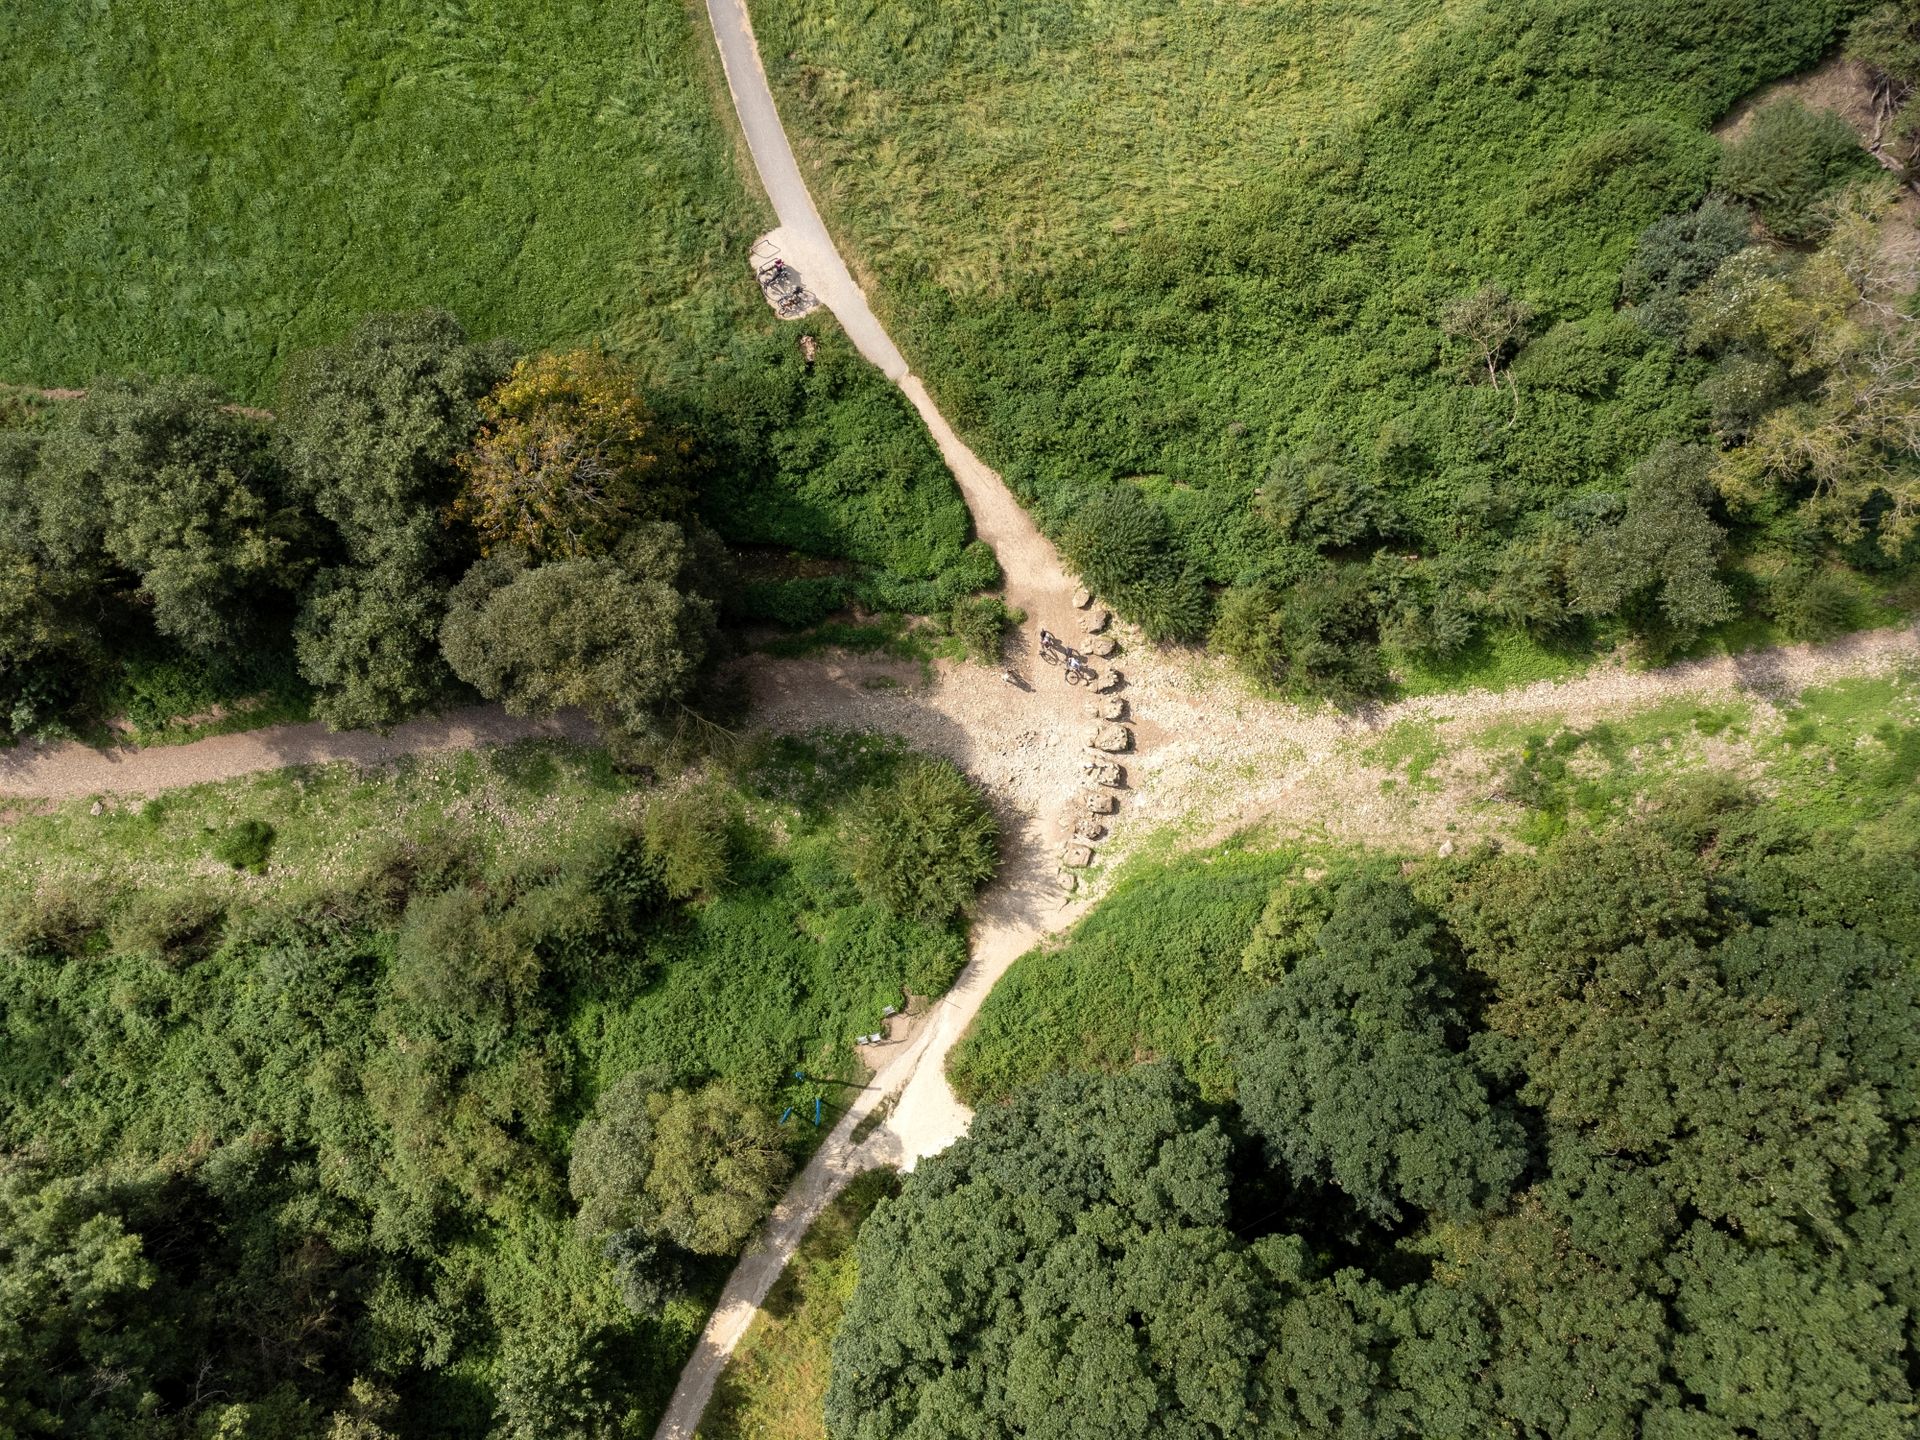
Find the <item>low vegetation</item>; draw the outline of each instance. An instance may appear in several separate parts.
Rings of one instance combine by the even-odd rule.
[[[929,763],[872,740],[825,740],[761,750],[700,781],[642,791],[595,752],[529,744],[364,774],[344,766],[289,772],[103,808],[78,802],[0,829],[0,1423],[23,1434],[542,1437],[648,1433],[726,1268],[813,1139],[813,1098],[830,1124],[858,1074],[850,1041],[905,992],[938,994],[960,967],[964,936],[947,917],[900,917],[865,900],[849,863],[855,795]]]
[[[1658,661],[1702,642],[1818,636],[1872,619],[1875,599],[1915,561],[1913,256],[1880,238],[1892,193],[1845,122],[1787,99],[1764,107],[1723,144],[1708,129],[1761,82],[1813,63],[1841,37],[1861,7],[1785,0],[1680,16],[1648,0],[1508,0],[1477,7],[1319,5],[1288,14],[1129,3],[1045,14],[909,0],[880,18],[840,5],[769,0],[755,11],[773,78],[836,225],[877,276],[880,303],[952,417],[1009,479],[1090,584],[1155,636],[1206,636],[1267,686],[1347,700],[1437,675],[1474,679],[1513,648],[1560,662],[1612,645]],[[1895,154],[1907,154],[1916,59],[1909,16],[1888,6],[1857,28]]]

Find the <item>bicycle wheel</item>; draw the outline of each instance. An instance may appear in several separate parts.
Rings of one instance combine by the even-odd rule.
[[[1057,666],[1062,663],[1061,657],[1053,647],[1043,647],[1040,652],[1041,659],[1047,664]]]

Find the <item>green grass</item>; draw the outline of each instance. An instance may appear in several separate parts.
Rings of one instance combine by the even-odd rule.
[[[1438,783],[1430,778],[1429,772],[1445,756],[1446,748],[1438,732],[1439,720],[1407,720],[1395,723],[1362,750],[1361,755],[1367,764],[1398,772],[1382,784],[1397,790],[1403,783],[1409,790],[1421,792],[1437,789]]]
[[[1231,848],[1166,864],[1136,864],[1064,941],[1028,953],[995,988],[949,1064],[955,1092],[972,1105],[999,1098],[1021,1084],[1060,1069],[1118,1068],[1150,1058],[1177,1058],[1202,1085],[1216,1090],[1226,1082],[1214,1028],[1247,987],[1240,956],[1271,890],[1298,867],[1301,857],[1292,851],[1248,855]]]
[[[1521,630],[1497,629],[1483,634],[1460,652],[1444,661],[1408,654],[1391,656],[1398,695],[1410,698],[1465,689],[1478,689],[1497,692],[1537,683],[1569,679],[1591,666],[1595,658],[1586,646],[1549,645]]]
[[[493,0],[394,8],[357,0],[335,5],[129,0],[95,8],[28,0],[12,8],[0,79],[10,100],[0,120],[0,283],[17,298],[0,316],[0,346],[12,379],[56,386],[132,370],[200,371],[250,399],[269,399],[274,371],[290,350],[335,339],[364,311],[445,305],[483,336],[505,334],[530,347],[608,337],[627,350],[689,358],[723,351],[750,298],[743,253],[757,218],[740,185],[681,0],[568,0],[526,7]]]
[[[0,890],[98,876],[130,889],[163,890],[205,885],[229,899],[273,897],[292,903],[346,886],[382,852],[396,843],[457,831],[478,849],[483,861],[510,866],[563,850],[573,838],[631,808],[635,789],[613,769],[604,752],[538,741],[510,746],[396,760],[390,769],[368,771],[349,764],[289,768],[231,781],[181,788],[143,799],[102,797],[102,814],[92,815],[89,797],[64,801],[45,813],[25,813],[0,829]],[[273,825],[276,836],[270,869],[263,877],[221,872],[210,864],[209,834],[249,818]]]
[[[892,1172],[880,1171],[858,1177],[810,1229],[721,1375],[697,1435],[700,1440],[826,1440],[823,1406],[830,1375],[831,1343],[850,1299],[858,1275],[854,1247],[860,1225],[877,1204],[900,1184]]]

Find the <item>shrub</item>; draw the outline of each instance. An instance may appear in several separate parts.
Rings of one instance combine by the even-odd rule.
[[[998,595],[967,596],[955,602],[949,613],[948,622],[951,633],[960,640],[969,656],[983,664],[996,665],[1002,660],[1006,630],[1025,621],[1024,612],[1010,609]]]
[[[642,1070],[626,1073],[600,1094],[589,1116],[573,1135],[567,1182],[577,1207],[575,1223],[582,1238],[596,1243],[621,1232],[652,1230],[658,1211],[645,1192],[653,1164],[654,1119],[649,1103],[666,1085],[666,1078],[658,1071]]]
[[[887,783],[870,787],[858,797],[848,836],[850,869],[864,897],[896,915],[935,924],[951,918],[970,902],[976,889],[992,877],[998,861],[998,824],[981,793],[954,767],[943,761],[922,758],[907,761]]]
[[[668,897],[678,900],[716,892],[726,883],[731,863],[731,813],[723,792],[712,786],[688,786],[660,795],[647,808],[644,827],[644,853],[658,872]]]
[[[1828,227],[1818,205],[1822,195],[1831,187],[1863,167],[1860,142],[1844,119],[1829,110],[1811,110],[1791,98],[1777,100],[1756,111],[1745,134],[1727,146],[1720,168],[1719,180],[1726,192],[1753,205],[1771,233],[1789,241],[1814,238]]]
[[[1856,621],[1861,603],[1860,585],[1849,575],[1823,568],[1795,567],[1768,585],[1766,595],[1767,610],[1790,638],[1798,641],[1817,640],[1844,631]]]
[[[264,874],[276,832],[270,824],[256,819],[246,819],[234,823],[216,835],[212,847],[214,857],[235,869]]]
[[[1690,324],[1685,297],[1714,276],[1720,264],[1750,243],[1752,226],[1748,212],[1712,194],[1697,209],[1661,218],[1642,233],[1622,274],[1621,293],[1637,320],[1655,333],[1677,343],[1683,339]]]
[[[1257,501],[1258,513],[1283,539],[1316,549],[1341,549],[1388,529],[1390,511],[1372,480],[1349,466],[1330,459],[1309,460],[1288,455],[1271,467]]]
[[[1165,513],[1130,484],[1119,484],[1074,507],[1060,530],[1060,543],[1067,560],[1093,590],[1104,595],[1150,573],[1169,540],[1170,530]]]
[[[1187,639],[1204,632],[1209,604],[1200,572],[1176,552],[1166,512],[1132,485],[1122,483],[1073,508],[1060,533],[1061,548],[1072,567],[1124,617],[1140,623],[1152,639]]]
[[[185,963],[202,957],[218,942],[226,911],[224,902],[212,894],[194,890],[176,892],[158,889],[136,893],[116,917],[109,931],[110,942],[116,953],[156,955],[170,963]]]
[[[1148,638],[1159,642],[1192,639],[1206,632],[1212,606],[1198,567],[1186,563],[1177,569],[1161,570],[1122,585],[1108,595],[1118,611],[1140,625]],[[1174,557],[1169,556],[1165,564],[1174,564]]]
[[[109,895],[98,882],[58,876],[44,879],[32,889],[14,888],[0,889],[0,946],[19,954],[73,956],[80,954],[105,925],[109,908]]]

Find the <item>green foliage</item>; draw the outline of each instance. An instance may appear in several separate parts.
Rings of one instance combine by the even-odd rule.
[[[653,1110],[652,1166],[645,1182],[659,1232],[679,1246],[697,1254],[724,1255],[739,1250],[777,1197],[792,1167],[771,1107],[723,1080],[694,1091],[677,1090],[661,1098]]]
[[[211,845],[214,858],[236,869],[264,873],[274,838],[274,828],[269,824],[256,818],[236,822],[218,834]]]
[[[948,615],[948,630],[961,644],[969,657],[983,664],[994,665],[1001,663],[1004,655],[1005,631],[1025,621],[1024,613],[1016,609],[1010,609],[999,595],[975,595],[956,600]]]
[[[1436,951],[1437,927],[1422,918],[1402,884],[1362,877],[1342,886],[1311,951],[1235,1016],[1226,1041],[1243,1115],[1295,1183],[1332,1180],[1365,1212],[1382,1220],[1399,1220],[1402,1203],[1454,1220],[1502,1204],[1527,1162],[1523,1132],[1461,1048],[1468,1018],[1460,1008],[1461,981]]]
[[[307,503],[336,530],[348,562],[322,571],[305,597],[296,638],[302,672],[317,690],[315,713],[335,728],[385,727],[424,707],[448,690],[452,679],[438,653],[438,631],[449,588],[473,553],[436,522],[455,491],[453,463],[480,425],[477,402],[504,374],[509,357],[503,345],[473,346],[454,317],[442,310],[367,316],[339,343],[296,354],[281,379],[276,432],[291,478]]]
[[[854,738],[825,749],[790,742],[707,792],[737,820],[732,876],[722,892],[691,907],[670,902],[646,850],[643,800],[600,754],[546,745],[427,758],[386,772],[339,766],[278,772],[91,812],[83,799],[0,830],[0,1034],[0,1234],[0,1428],[46,1429],[23,1415],[58,1409],[65,1429],[113,1440],[197,1440],[221,1427],[288,1438],[647,1432],[694,1341],[729,1259],[682,1248],[732,1246],[752,1227],[792,1163],[772,1092],[784,1075],[848,1076],[850,1042],[910,980],[937,992],[965,958],[961,933],[890,916],[860,900],[841,840],[851,794],[906,762],[897,749]],[[238,816],[258,817],[277,831],[266,878],[209,866],[208,837]],[[849,1091],[825,1086],[829,1117]]]
[[[660,1076],[636,1070],[620,1077],[597,1098],[593,1111],[574,1134],[569,1165],[569,1188],[578,1208],[574,1220],[584,1240],[597,1241],[621,1231],[650,1228],[656,1223],[657,1214],[646,1189],[654,1164],[654,1116],[649,1102],[660,1087]]]
[[[1779,99],[1755,111],[1742,134],[1727,145],[1718,174],[1719,183],[1731,196],[1751,203],[1771,232],[1787,241],[1814,238],[1828,227],[1818,205],[1827,190],[1847,177],[1865,172],[1859,141],[1846,121],[1833,111],[1810,109],[1793,99]]]
[[[714,602],[692,588],[699,557],[688,537],[670,522],[655,522],[632,529],[617,555],[531,564],[523,551],[509,551],[480,562],[454,590],[442,634],[447,663],[458,678],[519,714],[542,714],[569,707],[585,708],[603,722],[635,733],[646,730],[662,707],[685,693],[706,654],[714,632]]]
[[[99,385],[48,435],[36,478],[41,540],[83,566],[113,565],[133,579],[151,609],[154,627],[194,652],[214,652],[257,632],[255,609],[274,592],[292,588],[301,576],[290,547],[298,522],[280,506],[281,478],[273,466],[260,425],[225,408],[217,391],[203,381],[175,380]]]
[[[1669,444],[1657,450],[1632,471],[1624,516],[1595,525],[1576,548],[1568,568],[1570,608],[1576,615],[1622,617],[1641,634],[1656,659],[1692,644],[1700,633],[1736,613],[1731,591],[1717,576],[1725,537],[1708,515],[1710,453],[1702,448]]]
[[[281,376],[275,429],[290,476],[317,513],[338,528],[347,552],[360,564],[370,563],[391,547],[391,538],[447,506],[458,484],[453,463],[480,427],[479,401],[505,376],[512,352],[500,342],[475,346],[456,318],[442,309],[400,314],[370,314],[359,320],[342,340],[296,353]]]
[[[1060,1077],[978,1115],[970,1135],[920,1165],[899,1198],[880,1206],[861,1232],[860,1279],[837,1338],[826,1408],[827,1431],[838,1440],[975,1432],[1065,1434],[1059,1417],[1078,1413],[1110,1436],[1245,1434],[1259,1410],[1260,1288],[1258,1262],[1228,1229],[1227,1140],[1171,1069],[1154,1068],[1123,1078]]]
[[[1751,222],[1747,211],[1716,195],[1709,195],[1696,209],[1663,217],[1642,233],[1622,274],[1621,293],[1635,319],[1652,331],[1676,343],[1684,339],[1690,322],[1685,297],[1709,281],[1722,263],[1751,242]]]
[[[850,871],[865,898],[895,915],[937,924],[948,922],[970,904],[976,890],[991,879],[998,865],[999,825],[981,792],[948,762],[922,758],[904,765],[885,785],[872,787],[858,798],[848,838]]]
[[[731,867],[732,819],[726,798],[713,788],[696,786],[678,789],[656,798],[647,808],[644,828],[646,857],[657,869],[667,894],[676,901],[718,892],[727,881]]]
[[[1004,1098],[1018,1087],[1061,1069],[1120,1069],[1139,1056],[1175,1060],[1212,1095],[1230,1084],[1219,1048],[1218,1030],[1247,989],[1241,958],[1271,896],[1296,867],[1294,856],[1227,854],[1119,879],[1103,901],[1075,927],[1065,942],[1029,953],[997,984],[950,1060],[949,1072],[958,1096],[978,1108]]]
[[[1342,549],[1390,528],[1392,519],[1370,477],[1333,459],[1286,456],[1271,469],[1258,496],[1258,511],[1282,540],[1317,549]]]
[[[1910,172],[1914,163],[1916,142],[1920,140],[1920,107],[1914,106],[1916,84],[1920,84],[1920,25],[1910,11],[1895,2],[1873,9],[1854,25],[1847,42],[1847,55],[1865,68],[1872,83],[1876,122],[1887,141],[1887,152]]]
[[[1845,8],[1778,1],[1676,16],[1648,0],[1506,0],[1471,11],[1412,6],[1169,15],[1148,0],[1024,19],[1001,5],[962,15],[924,0],[877,20],[841,5],[770,0],[754,13],[773,83],[803,163],[843,181],[821,197],[834,226],[888,295],[888,322],[945,410],[1122,615],[1143,612],[1104,583],[1142,549],[1123,511],[1108,523],[1100,497],[1135,490],[1165,516],[1166,538],[1144,537],[1159,583],[1190,599],[1190,583],[1289,591],[1318,546],[1366,567],[1390,522],[1392,557],[1444,572],[1417,597],[1370,590],[1355,630],[1387,640],[1408,679],[1431,677],[1433,658],[1480,656],[1516,624],[1576,652],[1613,638],[1610,625],[1580,626],[1540,549],[1564,550],[1553,512],[1578,494],[1624,492],[1631,469],[1665,441],[1704,442],[1699,362],[1673,345],[1685,295],[1741,225],[1735,207],[1703,201],[1720,152],[1708,128],[1760,82],[1812,64],[1836,40]],[[1296,461],[1312,506],[1255,495]],[[1662,217],[1699,212],[1689,225],[1635,244]],[[1449,303],[1479,296],[1477,310],[1444,333]],[[900,157],[886,183],[868,160],[880,152]],[[1735,552],[1762,541],[1738,516]],[[1632,315],[1615,315],[1630,261]],[[1255,673],[1273,673],[1255,640]]]
[[[1066,559],[1090,586],[1155,639],[1179,639],[1197,636],[1204,629],[1209,604],[1198,572],[1183,564],[1171,548],[1171,529],[1164,510],[1128,485],[1087,496],[1071,506],[1059,536]]]
[[[1265,583],[1235,589],[1223,602],[1209,640],[1258,679],[1297,696],[1321,695],[1346,704],[1378,694],[1388,685],[1366,573],[1352,566],[1327,569],[1282,591]]]
[[[858,1176],[809,1229],[720,1376],[701,1423],[701,1434],[712,1440],[825,1440],[823,1409],[830,1372],[830,1345],[853,1293],[859,1270],[854,1252],[856,1233],[877,1204],[897,1192],[899,1179],[890,1171],[882,1170]]]

